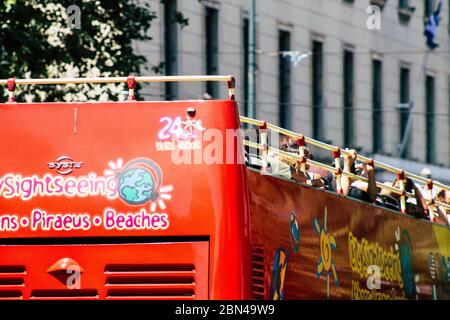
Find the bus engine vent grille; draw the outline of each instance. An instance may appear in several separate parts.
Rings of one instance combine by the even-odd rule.
[[[25,282],[24,280],[26,273],[26,268],[23,266],[0,266],[0,300],[10,300],[23,299],[23,295],[22,291],[25,286]]]
[[[105,281],[106,295],[106,299],[139,299],[162,300],[172,299],[183,300],[194,300],[196,296],[196,271],[194,265],[155,265],[133,264],[125,265],[107,265],[104,272],[106,277]]]
[[[254,246],[252,252],[252,287],[253,299],[258,300],[263,300],[265,297],[265,277],[264,254],[264,250],[262,247]]]
[[[94,300],[99,299],[98,291],[95,289],[58,289],[54,290],[48,289],[39,289],[31,291],[31,298],[29,299],[36,300]]]

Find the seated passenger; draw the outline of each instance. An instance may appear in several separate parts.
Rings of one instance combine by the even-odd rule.
[[[287,161],[283,161],[283,157],[278,156],[278,155],[268,151],[268,159],[269,172],[273,175],[281,177],[288,179],[292,179],[294,170]],[[279,139],[279,149],[283,151],[287,151],[290,146],[290,141],[289,137],[280,134]]]
[[[305,171],[304,173],[301,169],[301,165],[299,163],[295,168],[295,170],[293,174],[293,179],[299,182],[305,183],[314,187],[323,187],[325,186],[325,182],[319,174],[315,172],[311,171],[311,167],[307,162],[305,165]],[[313,156],[311,152],[308,148],[305,148],[304,151],[305,158],[310,160],[314,160]]]
[[[438,215],[440,216],[436,217],[435,216],[435,221],[440,224],[448,226],[450,226],[450,211],[445,208],[445,207],[437,205],[436,207]],[[447,191],[443,189],[439,191],[438,191],[435,199],[440,202],[450,205],[450,191]]]
[[[420,191],[411,179],[407,178],[405,185],[405,191],[409,193],[414,193],[414,199],[407,199],[406,204],[406,213],[417,218],[425,219],[429,219],[428,214],[428,207],[425,199],[422,195]],[[397,193],[391,192],[387,189],[383,189],[380,193],[381,196],[389,196],[391,199],[395,199],[398,203],[398,210],[400,210],[400,197]],[[400,188],[400,184],[397,179],[392,183],[384,183],[395,188]]]
[[[270,152],[269,152],[267,156],[267,167],[270,174],[288,179],[292,179],[292,173],[293,169],[289,165],[284,162],[280,160],[278,156]],[[260,149],[252,148],[248,146],[245,146],[245,161],[247,166],[259,170],[263,170],[263,158],[262,153]],[[260,142],[259,129],[245,129],[244,132],[244,140],[259,144]],[[280,136],[280,149],[286,150],[288,141],[285,136]]]
[[[344,170],[342,171],[358,175],[362,175],[368,179],[368,183],[357,180],[354,181],[349,177],[343,174],[341,178],[341,182],[342,190],[343,194],[369,203],[375,203],[377,196],[377,189],[376,184],[374,167],[372,165],[365,163],[355,165],[357,154],[355,150],[351,150],[349,155],[344,155]]]
[[[309,164],[305,163],[305,173],[301,169],[301,162],[291,158],[280,156],[280,160],[286,164],[291,167],[291,176],[293,180],[310,185],[314,187],[324,187],[324,182],[319,174],[310,171],[311,167]],[[299,146],[296,144],[288,143],[284,140],[280,148],[283,151],[287,152],[291,152],[297,155],[299,154],[298,151]],[[305,147],[304,154],[307,159],[313,160],[313,156],[309,149]]]
[[[429,220],[428,207],[426,199],[423,196],[421,191],[417,187],[411,179],[407,178],[405,185],[405,191],[409,193],[414,193],[414,199],[411,199],[406,202],[406,213],[415,217],[418,218]],[[394,182],[394,187],[398,188],[400,185],[397,179]]]
[[[440,202],[450,205],[450,191],[443,189],[442,189],[437,192],[436,199],[437,200]]]
[[[269,154],[268,157],[268,162],[269,172],[273,175],[281,177],[288,179],[293,179],[293,172],[296,170],[288,164],[286,162],[281,160],[278,156]]]
[[[391,196],[390,192],[385,189],[381,188],[377,197],[377,204],[384,207],[397,211],[400,211],[400,203],[398,198]],[[392,183],[390,182],[385,182],[384,184],[385,186],[392,187]]]

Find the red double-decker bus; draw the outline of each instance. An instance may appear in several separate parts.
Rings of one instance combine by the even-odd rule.
[[[10,90],[9,102],[0,105],[0,299],[402,299],[448,299],[450,295],[450,230],[431,221],[418,220],[400,212],[269,174],[262,168],[247,166],[243,154],[244,145],[240,135],[241,121],[258,127],[264,136],[267,130],[281,133],[329,150],[339,157],[338,149],[261,121],[240,117],[234,97],[234,80],[231,76],[178,77],[143,77],[21,80],[17,79],[0,80]],[[15,86],[28,84],[103,83],[128,83],[129,101],[119,102],[14,103]],[[164,82],[169,81],[222,81],[228,84],[229,100],[156,101],[134,101],[134,85],[139,82]],[[334,168],[294,154],[283,155],[338,174]],[[374,164],[427,184],[432,182],[380,163]],[[268,144],[246,143],[262,151],[263,159]],[[450,207],[436,200],[429,211]],[[407,198],[408,194],[399,188],[400,197]]]

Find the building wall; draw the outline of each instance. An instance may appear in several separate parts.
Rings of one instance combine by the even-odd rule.
[[[257,77],[257,118],[278,124],[278,56],[274,53],[278,51],[278,30],[282,28],[291,31],[291,50],[309,51],[313,37],[323,39],[324,63],[324,139],[339,146],[343,143],[343,82],[342,77],[343,69],[342,54],[344,46],[351,45],[354,51],[354,91],[355,145],[361,148],[363,153],[371,153],[372,146],[372,56],[378,54],[382,62],[383,82],[383,154],[397,156],[397,146],[399,142],[399,113],[395,106],[399,103],[399,82],[400,66],[405,63],[410,65],[410,97],[415,101],[411,147],[411,158],[420,162],[425,162],[425,79],[423,71],[423,61],[427,50],[423,33],[424,11],[424,0],[410,0],[411,5],[417,8],[408,23],[401,23],[398,16],[398,0],[388,0],[382,12],[382,30],[368,30],[367,24],[369,0],[257,0],[257,48],[262,51],[257,57],[258,72]],[[238,86],[237,95],[242,111],[243,41],[242,35],[243,19],[249,8],[249,0],[226,0],[216,1],[178,0],[178,8],[189,20],[189,25],[179,32],[179,74],[205,74],[204,39],[205,30],[204,17],[204,7],[210,5],[219,9],[219,74],[235,74]],[[449,86],[450,66],[449,1],[444,1],[442,19],[437,38],[440,47],[428,55],[426,72],[435,75],[436,95],[435,125],[436,163],[450,168],[450,147]],[[292,130],[312,136],[311,60],[310,56],[292,69]],[[140,0],[150,2],[159,15],[152,26],[151,33],[153,40],[145,43],[136,43],[137,51],[146,56],[150,63],[157,64],[164,59],[163,26],[163,6],[159,0]],[[205,86],[197,84],[180,84],[179,97],[183,99],[198,99],[205,91]],[[143,89],[145,100],[163,99],[164,86],[152,85]],[[152,75],[152,70],[142,70],[143,75]],[[223,85],[223,98],[228,92]]]

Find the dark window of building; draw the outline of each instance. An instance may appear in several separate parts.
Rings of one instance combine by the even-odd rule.
[[[435,8],[435,0],[424,0],[424,14],[425,18],[428,18],[433,12]]]
[[[400,19],[400,21],[408,23],[411,18],[416,8],[412,7],[411,5],[411,1],[409,0],[399,0],[398,3],[398,15]]]
[[[175,19],[177,10],[177,0],[164,0],[164,30],[165,52],[165,69],[166,75],[178,75],[178,27]],[[178,87],[176,82],[171,83],[169,82],[165,84],[165,92],[166,100],[175,100],[178,96]]]
[[[408,121],[409,114],[410,96],[410,70],[403,66],[400,70],[400,115],[400,130],[399,135],[400,133],[399,140],[401,144],[405,136],[405,133]],[[408,158],[409,154],[410,138],[413,130],[410,130],[409,136],[404,147],[403,151],[401,155],[402,158]]]
[[[426,106],[426,163],[435,163],[435,146],[434,148],[435,142],[435,80],[433,76],[428,75],[426,78],[425,88],[426,94],[425,92]]]
[[[376,6],[380,8],[380,10],[383,10],[386,5],[387,0],[369,0],[369,3],[372,5]]]
[[[352,51],[348,50],[344,50],[343,57],[343,97],[344,119],[344,145],[347,147],[352,147],[354,144],[354,125],[353,110],[354,88],[354,55]]]
[[[398,12],[400,20],[400,21],[405,22],[409,22],[416,8],[411,6],[411,1],[409,0],[399,0],[398,8]]]
[[[313,130],[313,137],[316,139],[323,139],[323,104],[324,100],[323,93],[323,42],[315,40],[312,43],[312,108]]]
[[[279,123],[282,128],[290,129],[291,125],[291,63],[289,58],[281,55],[279,57]],[[279,51],[291,51],[290,46],[291,36],[290,32],[281,30],[279,32]]]
[[[399,8],[408,8],[410,7],[409,0],[399,0]]]
[[[206,69],[206,75],[214,75],[218,74],[218,10],[210,7],[205,7],[205,28],[206,32],[205,43]],[[207,82],[206,86],[206,90],[209,95],[213,98],[219,98],[218,82]]]
[[[372,117],[373,121],[372,132],[373,139],[372,148],[373,153],[377,153],[382,151],[383,147],[382,112],[382,61],[374,59],[372,62]]]
[[[245,116],[248,116],[248,96],[249,76],[248,74],[249,70],[248,66],[249,60],[249,21],[248,17],[243,19],[242,35],[243,43],[242,42],[243,48],[243,70],[242,68],[243,76],[243,111]]]

